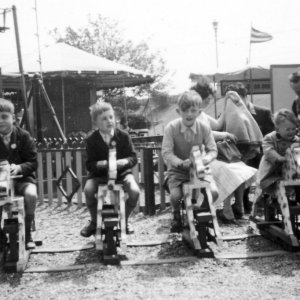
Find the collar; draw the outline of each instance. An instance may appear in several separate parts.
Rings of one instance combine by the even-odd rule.
[[[249,111],[252,115],[256,115],[256,110],[255,112],[254,104],[249,101],[247,105],[247,107]]]
[[[13,129],[11,129],[9,133],[5,134],[1,134],[0,132],[0,136],[3,138],[7,137],[6,138],[12,137],[11,136],[11,135],[13,131]]]
[[[102,137],[106,137],[108,135],[111,139],[114,135],[115,131],[113,128],[110,133],[104,133],[99,130],[99,132]]]
[[[197,134],[196,125],[196,119],[194,123],[191,127],[187,127],[182,121],[181,119],[181,128],[180,132],[183,133],[189,128],[191,129],[194,134]]]
[[[108,135],[113,136],[114,134],[114,129],[112,129],[111,132],[107,133],[103,133],[100,129],[99,131],[101,135]]]
[[[284,140],[278,132],[276,132],[276,138],[279,140]],[[295,137],[289,142],[298,142],[299,140],[299,138],[297,136],[293,136]]]

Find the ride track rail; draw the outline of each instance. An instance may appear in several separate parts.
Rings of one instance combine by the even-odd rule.
[[[218,259],[228,259],[232,260],[239,259],[251,259],[275,256],[292,254],[298,252],[291,252],[283,250],[276,250],[272,251],[243,252],[239,253],[228,253],[216,254],[211,258]],[[184,256],[186,257],[181,257],[161,259],[155,259],[138,261],[130,260],[121,260],[119,266],[123,267],[128,266],[151,265],[156,265],[191,262],[197,262],[200,258],[196,256]],[[43,273],[64,272],[80,270],[83,270],[90,267],[96,267],[103,264],[99,263],[86,263],[88,264],[68,265],[59,265],[52,267],[34,267],[25,269],[23,273]],[[29,254],[62,253],[80,251],[90,250],[95,248],[95,244],[92,242],[84,245],[66,248],[40,248],[31,250]],[[127,247],[153,247],[171,243],[169,240],[164,240],[160,241],[140,242],[128,242]],[[260,234],[242,234],[240,235],[224,236],[223,241],[241,240],[254,237],[260,237]]]

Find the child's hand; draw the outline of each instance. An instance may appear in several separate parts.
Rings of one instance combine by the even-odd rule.
[[[102,168],[107,168],[108,164],[106,160],[101,160],[103,161],[97,161],[97,164],[96,167],[102,169],[100,168],[104,169]]]
[[[118,159],[117,162],[117,167],[118,169],[123,167],[127,165],[128,164],[128,160],[126,159]]]
[[[189,170],[191,165],[191,163],[190,159],[187,159],[183,161],[181,165],[181,168],[185,170]]]
[[[233,103],[237,104],[241,102],[241,99],[237,92],[233,91],[228,91],[225,96],[225,100],[228,101],[226,100],[230,99],[234,102]]]
[[[204,166],[208,165],[210,163],[211,159],[206,156],[205,155],[202,159],[202,162]]]
[[[10,166],[10,174],[13,176],[15,176],[21,173],[21,169],[20,165],[12,164]]]
[[[228,132],[225,132],[226,136],[226,139],[228,139],[233,142],[236,143],[237,143],[237,137],[235,135]]]

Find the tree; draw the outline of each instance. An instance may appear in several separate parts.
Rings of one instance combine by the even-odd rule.
[[[152,85],[152,89],[164,89],[169,82],[163,82],[163,80],[169,71],[166,66],[166,62],[159,51],[152,52],[148,45],[144,40],[136,44],[129,40],[124,39],[122,30],[117,21],[110,19],[99,14],[95,20],[88,19],[88,23],[86,27],[82,28],[76,30],[70,26],[66,28],[64,33],[62,35],[56,28],[49,32],[57,42],[63,42],[99,56],[128,65],[129,66],[145,71],[155,76],[156,81]]]
[[[166,66],[166,62],[159,51],[152,52],[145,41],[135,44],[131,41],[123,38],[123,33],[117,21],[110,19],[99,14],[95,20],[88,19],[88,25],[83,28],[75,29],[69,26],[62,35],[56,28],[49,32],[57,42],[63,42],[96,55],[142,70],[154,75],[156,81],[151,85],[145,85],[130,89],[134,96],[128,97],[123,89],[104,90],[105,99],[112,104],[114,108],[119,107],[118,112],[121,124],[124,126],[131,125],[135,128],[142,128],[142,126],[149,126],[149,123],[145,116],[137,113],[136,112],[140,109],[141,103],[137,98],[148,93],[148,97],[156,99],[159,94],[157,91],[165,89],[169,82],[165,80],[168,70]],[[126,115],[124,112],[126,109]]]

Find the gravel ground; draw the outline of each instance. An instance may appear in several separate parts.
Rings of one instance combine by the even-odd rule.
[[[46,266],[51,267],[58,265],[78,265],[87,264],[84,269],[75,271],[55,273],[40,273],[6,274],[0,271],[0,299],[134,299],[184,299],[188,297],[199,299],[300,299],[300,253],[289,253],[285,255],[264,258],[231,260],[206,258],[188,262],[159,265],[125,266],[106,266],[101,263],[99,255],[94,248],[89,250],[55,254],[31,254],[27,268]],[[152,247],[129,247],[125,259],[139,261],[143,260],[182,257],[188,257],[192,255],[192,251],[181,242],[180,235],[169,234],[169,229],[171,218],[170,209],[151,217],[144,216],[140,213],[133,216],[132,221],[135,233],[129,237],[129,241],[156,241],[169,240],[168,244]],[[44,242],[42,247],[53,248],[64,248],[83,245],[89,242],[93,242],[93,238],[84,239],[78,233],[88,218],[88,213],[85,207],[78,209],[76,205],[59,207],[52,205],[44,204],[37,207],[36,225],[39,237]],[[211,243],[212,248],[216,254],[229,253],[249,253],[260,251],[283,250],[280,246],[260,237],[227,242],[220,249]],[[239,225],[221,225],[222,235],[235,235],[249,232],[250,223],[245,221]]]

